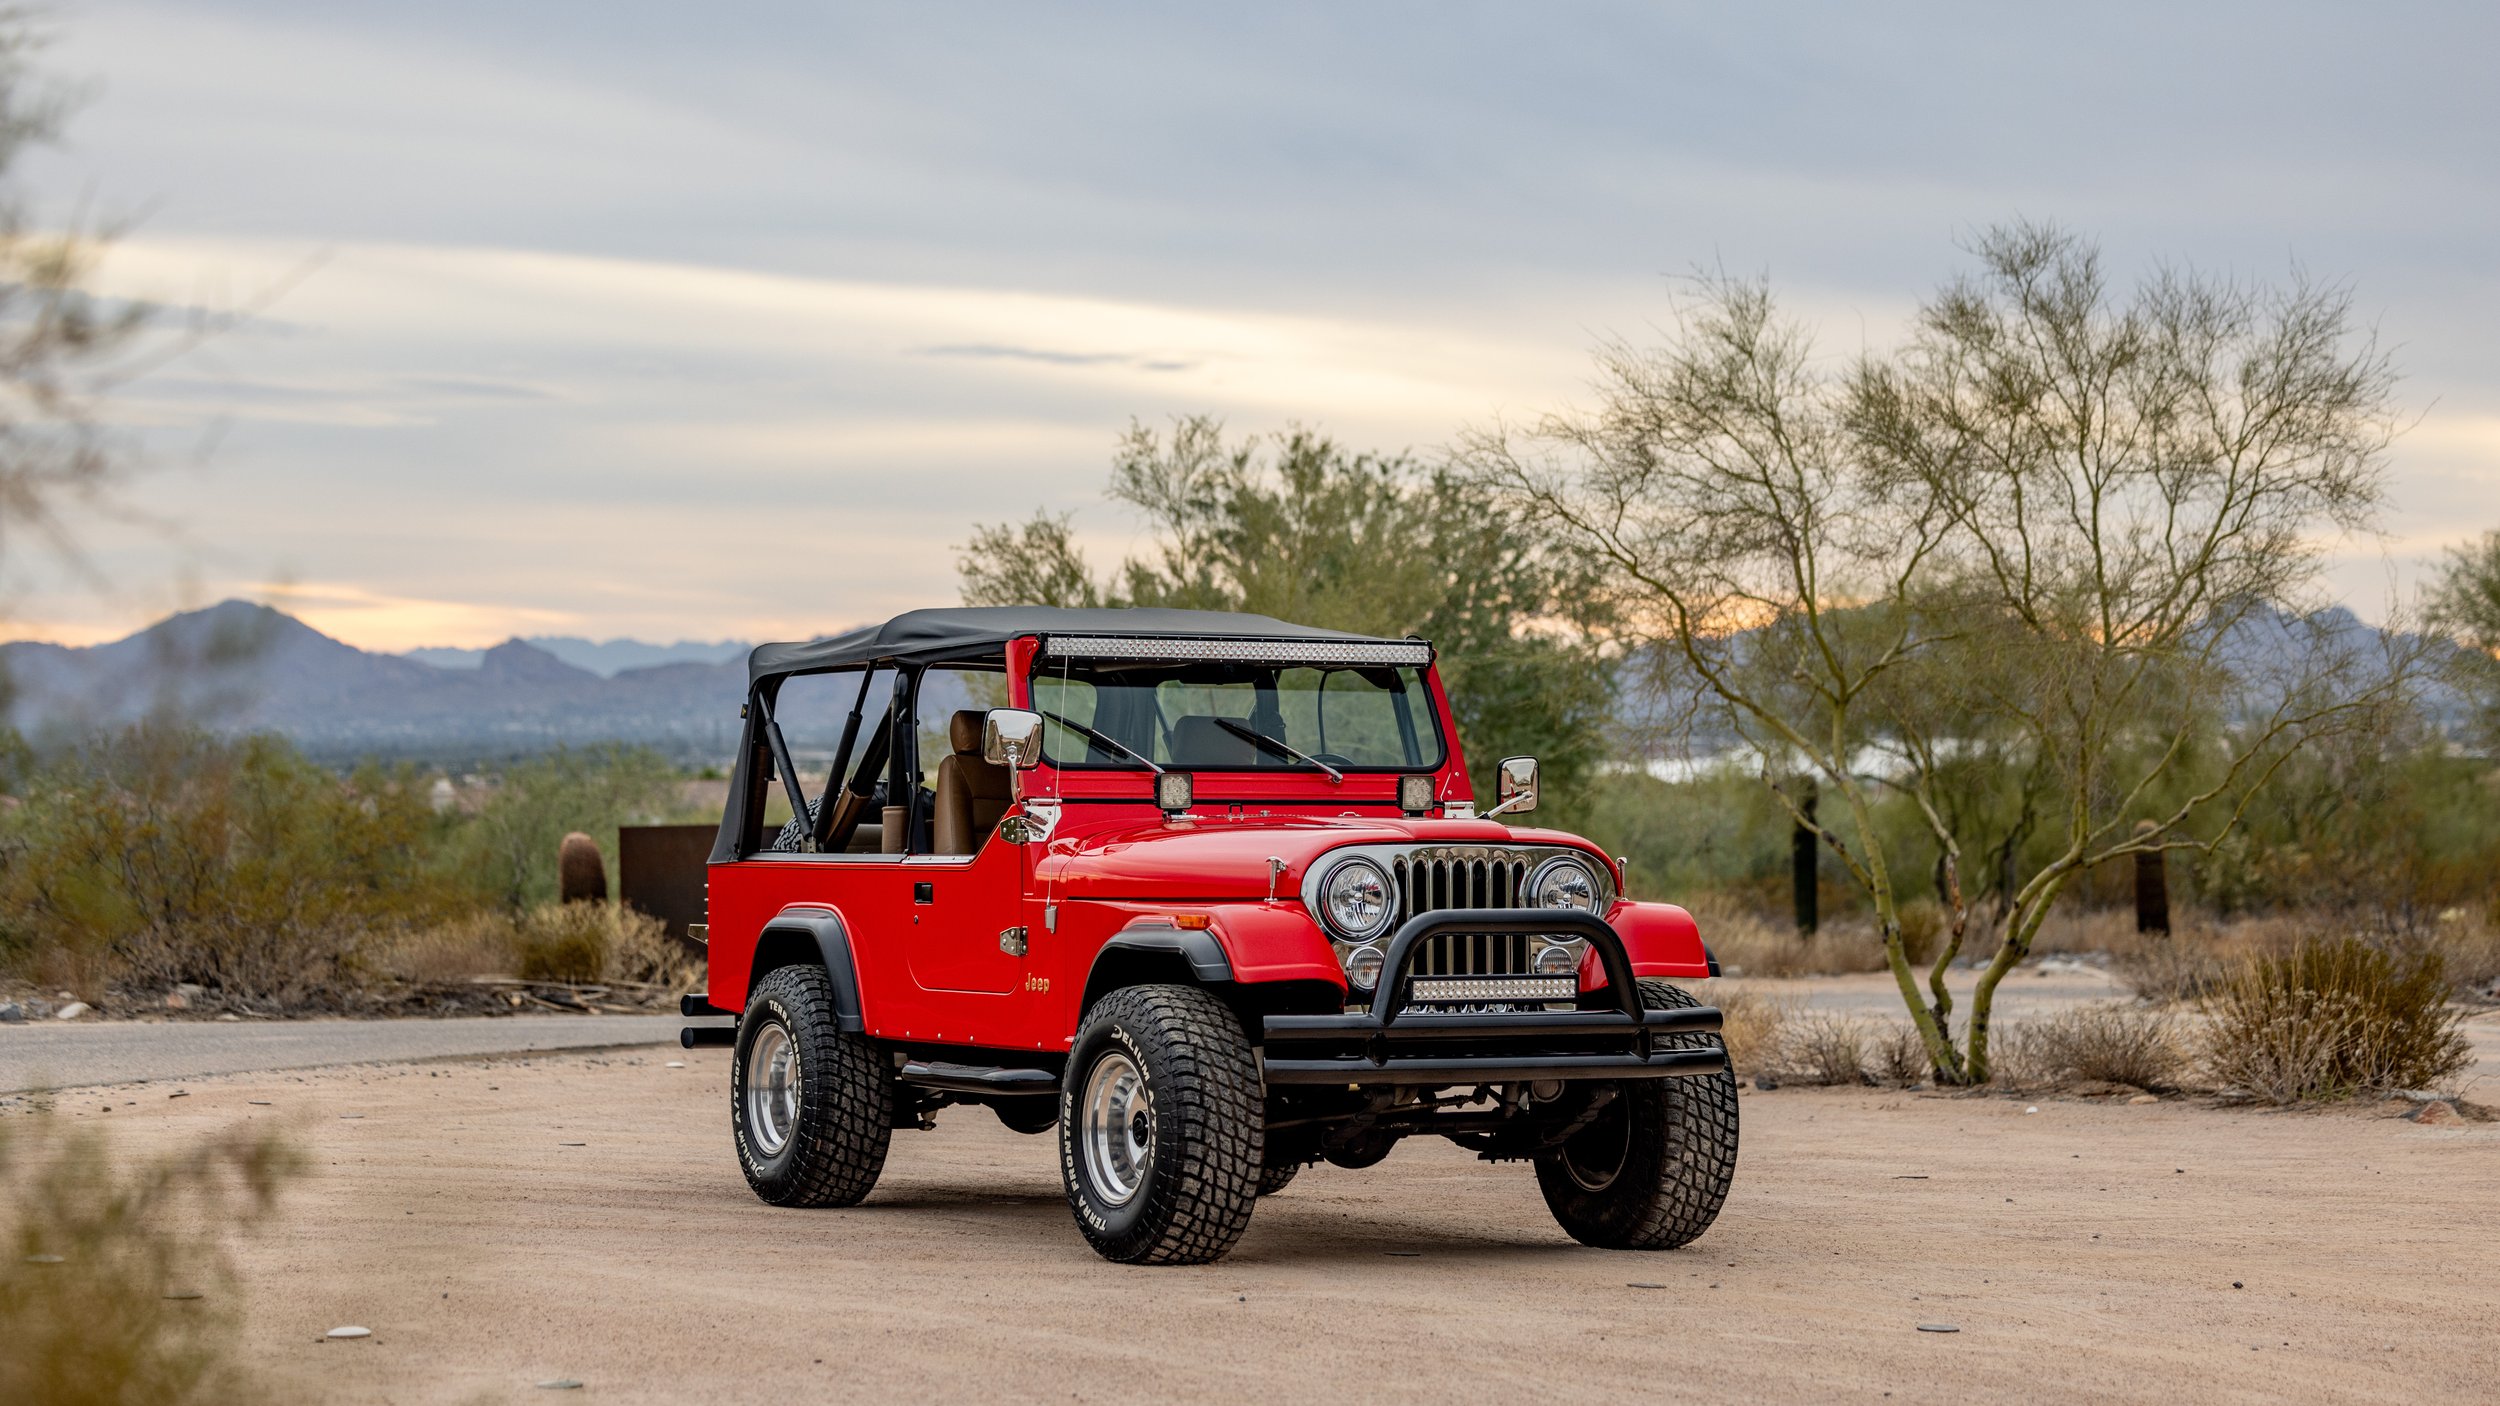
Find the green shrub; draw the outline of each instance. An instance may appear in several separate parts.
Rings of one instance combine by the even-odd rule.
[[[2471,1049],[2459,1029],[2464,1013],[2448,1008],[2450,989],[2442,956],[2435,947],[2394,954],[2353,937],[2303,940],[2286,955],[2248,957],[2204,1004],[2210,1021],[2204,1039],[2206,1059],[2220,1081],[2281,1103],[2344,1098],[2363,1091],[2430,1087],[2471,1064]]]
[[[185,981],[203,986],[220,1002],[298,1004],[358,985],[360,961],[374,933],[442,917],[460,901],[431,861],[439,825],[413,772],[367,768],[346,779],[312,764],[281,740],[226,741],[177,727],[141,726],[57,755],[23,777],[24,802],[0,820],[0,962],[32,978],[96,993],[109,985],[157,989]]]
[[[604,745],[578,749],[561,749],[505,769],[477,813],[458,826],[442,854],[445,871],[489,901],[515,910],[556,900],[558,847],[566,833],[584,830],[600,842],[607,872],[616,872],[616,832],[619,825],[659,821],[669,813],[676,771],[662,756],[650,748]]]

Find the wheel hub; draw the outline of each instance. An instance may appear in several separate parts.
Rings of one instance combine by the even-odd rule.
[[[787,1146],[796,1125],[799,1095],[799,1075],[796,1048],[786,1029],[777,1022],[764,1025],[750,1044],[745,1061],[744,1099],[748,1134],[757,1151],[767,1159],[776,1156]]]
[[[1155,1137],[1155,1118],[1151,1092],[1138,1065],[1127,1054],[1113,1050],[1095,1062],[1088,1076],[1081,1108],[1080,1132],[1088,1186],[1097,1199],[1110,1207],[1124,1206],[1140,1192],[1151,1168]]]

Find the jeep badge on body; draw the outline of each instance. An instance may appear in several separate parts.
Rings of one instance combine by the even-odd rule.
[[[1737,1154],[1737,1097],[1712,1010],[1668,982],[1714,973],[1694,921],[1679,907],[1622,898],[1620,871],[1599,848],[1566,833],[1513,827],[1538,801],[1534,759],[1502,760],[1496,798],[1479,813],[1428,642],[1366,638],[1237,613],[1008,607],[921,610],[837,638],[756,648],[731,795],[709,866],[709,1006],[735,1014],[730,1113],[737,1155],[756,1195],[777,1206],[853,1205],[874,1187],[897,1129],[926,1128],[941,1109],[980,1104],[1017,1132],[1056,1132],[1065,1192],[1080,1230],[1102,1256],[1128,1263],[1205,1263],[1237,1243],[1258,1197],[1281,1190],[1305,1164],[1370,1167],[1408,1135],[1444,1136],[1492,1161],[1527,1161],[1559,1225],[1594,1247],[1669,1249],[1706,1231],[1725,1200]]]

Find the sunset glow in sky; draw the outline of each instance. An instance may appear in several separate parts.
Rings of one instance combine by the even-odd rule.
[[[2500,523],[2499,83],[2500,22],[2488,8],[1937,6],[1908,10],[1408,3],[1291,6],[384,5],[90,0],[58,12],[50,68],[94,85],[62,148],[28,157],[19,173],[40,214],[130,213],[111,284],[172,303],[262,307],[239,327],[132,388],[117,405],[149,459],[128,496],[149,522],[84,524],[105,588],[8,555],[10,633],[83,641],[122,635],[171,607],[251,595],[367,648],[488,644],[512,634],[717,638],[803,636],[955,598],[955,550],[973,524],[1068,508],[1101,563],[1131,546],[1135,522],[1098,501],[1111,447],[1125,423],[1209,410],[1244,432],[1308,423],[1359,447],[1430,454],[1464,425],[1536,412],[1582,392],[1591,342],[1664,322],[1675,275],[1706,265],[1769,273],[1837,357],[1888,339],[1914,301],[1964,264],[1956,242],[1992,220],[2049,217],[2098,237],[2122,276],[2162,259],[2275,280],[2295,266],[2348,283],[2407,378],[2386,537],[2343,544],[2331,584],[2374,617],[2443,545]]]

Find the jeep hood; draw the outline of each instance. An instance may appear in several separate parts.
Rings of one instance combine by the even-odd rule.
[[[1284,871],[1273,880],[1276,898],[1298,902],[1302,879],[1309,866],[1334,849],[1352,844],[1450,844],[1567,845],[1607,861],[1583,839],[1562,832],[1512,828],[1496,821],[1271,815],[1252,817],[1194,817],[1180,821],[1156,820],[1055,837],[1036,864],[1035,879],[1053,899],[1187,902],[1262,900],[1271,890],[1270,856],[1284,860]]]

